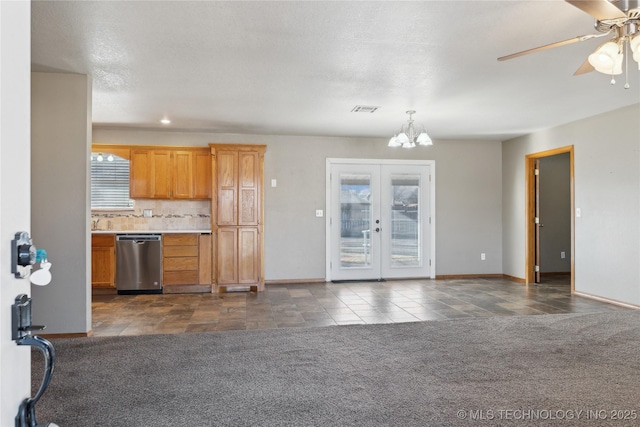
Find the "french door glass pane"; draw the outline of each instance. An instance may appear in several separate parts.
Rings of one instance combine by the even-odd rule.
[[[365,268],[371,265],[370,227],[371,217],[371,174],[340,174],[340,181],[341,230],[340,237],[340,262],[342,268]]]
[[[391,211],[391,266],[396,267],[417,267],[422,266],[420,238],[420,181],[420,174],[391,174],[391,181],[392,202]]]

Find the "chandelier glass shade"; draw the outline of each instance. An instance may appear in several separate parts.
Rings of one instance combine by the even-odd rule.
[[[414,110],[410,110],[405,113],[409,114],[409,119],[406,125],[403,125],[398,133],[393,136],[389,141],[388,146],[391,147],[413,148],[417,145],[433,145],[433,142],[426,132],[424,126],[422,126],[422,131],[417,133],[414,126],[414,121],[411,116],[416,113]]]

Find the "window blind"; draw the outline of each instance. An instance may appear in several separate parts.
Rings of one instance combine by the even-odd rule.
[[[113,161],[107,161],[107,155],[103,155],[104,160],[100,162],[96,160],[96,155],[92,154],[91,163],[91,209],[133,209],[133,201],[129,197],[130,161],[126,159],[113,155]]]

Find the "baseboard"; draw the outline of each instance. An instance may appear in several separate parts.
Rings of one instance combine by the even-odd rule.
[[[286,279],[266,280],[265,283],[267,285],[279,285],[300,284],[319,284],[319,283],[323,284],[327,281],[323,278],[316,278],[314,279]]]
[[[93,287],[92,290],[92,295],[117,295],[117,290],[114,286],[114,288],[109,288]]]
[[[501,274],[457,274],[453,275],[436,275],[436,280],[462,279],[486,278],[501,278],[504,276]]]
[[[640,305],[637,305],[623,302],[612,299],[602,297],[574,290],[573,295],[575,295],[591,299],[624,307],[629,308],[636,309],[640,309]]]
[[[526,284],[526,279],[508,275],[504,274],[500,275],[505,279],[518,283],[522,284]]]
[[[84,338],[93,336],[93,332],[94,331],[90,330],[88,332],[82,333],[70,333],[48,334],[36,334],[39,336],[46,339],[70,338]]]
[[[560,276],[571,275],[571,272],[540,272],[541,276]]]
[[[162,291],[163,294],[190,293],[211,293],[212,289],[211,285],[164,285]]]

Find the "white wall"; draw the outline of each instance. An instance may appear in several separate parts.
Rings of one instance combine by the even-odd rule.
[[[496,141],[435,141],[433,148],[417,147],[411,150],[387,148],[387,140],[378,139],[280,136],[268,135],[240,135],[151,131],[95,127],[93,133],[93,142],[108,144],[205,146],[209,143],[237,143],[266,144],[265,167],[265,280],[316,279],[325,277],[325,219],[315,217],[315,209],[325,209],[325,158],[418,159],[436,160],[436,275],[469,274],[490,274],[502,272],[501,219],[501,143]],[[272,178],[277,178],[278,186],[273,189],[269,184]],[[487,253],[487,261],[480,261],[480,252]]]
[[[640,305],[640,231],[638,219],[640,214],[640,103],[618,110],[507,141],[503,143],[503,253],[503,272],[513,276],[524,277],[525,237],[524,167],[526,155],[568,145],[574,145],[574,167],[575,207],[581,209],[581,217],[575,219],[575,291]]]
[[[46,250],[52,266],[53,281],[46,287],[34,287],[34,323],[47,325],[47,334],[68,333],[87,333],[91,328],[90,239],[90,203],[89,164],[91,133],[91,84],[87,76],[75,74],[43,73],[32,73],[32,80],[32,229],[39,246]]]
[[[13,426],[20,402],[30,395],[30,348],[17,346],[11,339],[11,307],[17,295],[31,293],[28,279],[15,279],[11,273],[10,242],[17,231],[30,231],[30,197],[29,193],[30,169],[29,117],[30,109],[30,2],[0,2],[0,187],[0,426]]]

